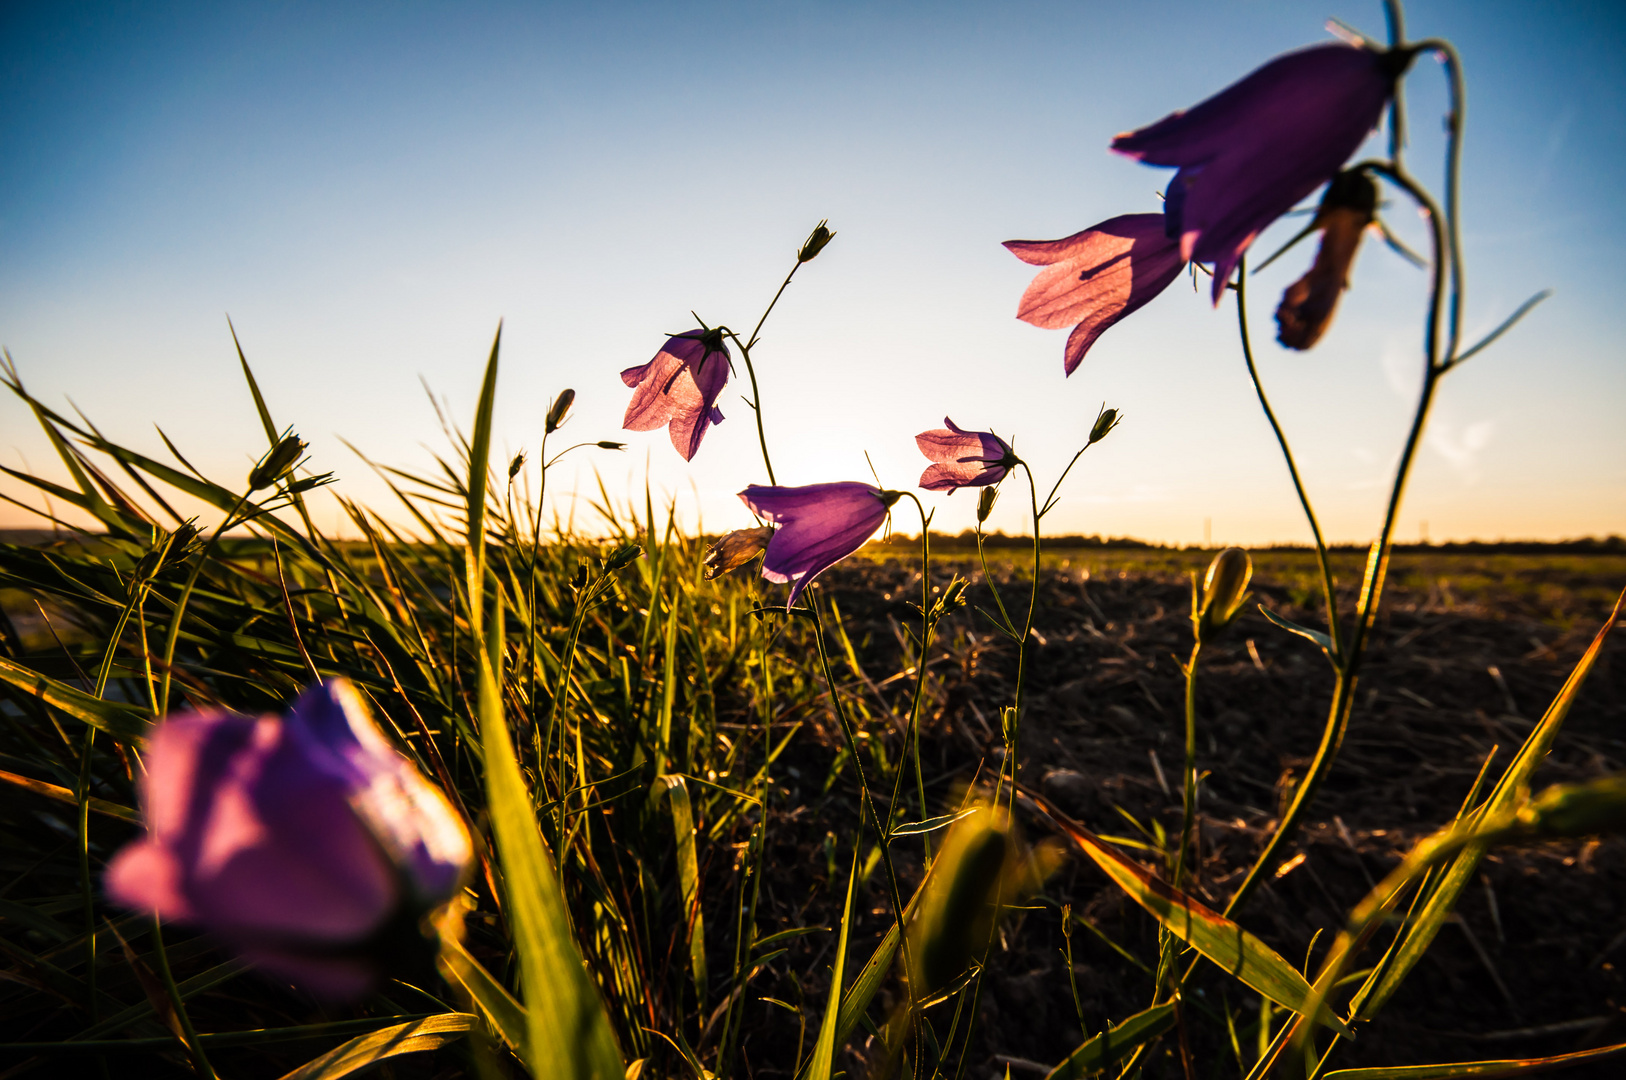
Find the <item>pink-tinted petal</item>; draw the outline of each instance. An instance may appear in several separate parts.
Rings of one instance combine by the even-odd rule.
[[[1033,280],[1019,302],[1018,318],[1047,330],[1076,324],[1065,351],[1064,370],[1069,376],[1101,333],[1151,300],[1177,278],[1184,265],[1177,242],[1167,238],[1162,214],[1135,214],[1116,217],[1056,242],[1010,241],[1006,245],[1029,262],[1046,266]],[[1044,259],[1055,258],[1055,262],[1041,263],[1040,248]]]
[[[998,482],[1008,470],[1002,463],[1012,456],[1009,446],[990,432],[978,432],[962,430],[949,418],[945,417],[946,428],[927,431],[916,436],[917,446],[926,457],[935,463],[923,472],[918,486],[927,490],[952,490],[965,486],[983,486]]]
[[[704,331],[693,331],[670,337],[651,363],[621,372],[624,383],[636,388],[624,418],[623,428],[642,432],[667,425],[673,446],[687,460],[692,460],[709,425],[723,421],[723,415],[714,404],[727,381],[729,360],[726,346],[706,343]]]

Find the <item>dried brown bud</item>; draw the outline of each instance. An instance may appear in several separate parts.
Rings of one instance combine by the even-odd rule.
[[[576,395],[574,389],[566,389],[560,393],[547,413],[545,428],[546,433],[552,433],[561,426],[569,411]]]
[[[508,477],[509,481],[513,481],[524,465],[526,460],[526,455],[524,451],[521,451],[513,458],[508,469]]]
[[[703,559],[705,579],[710,580],[732,571],[752,560],[765,550],[775,531],[771,525],[734,531],[726,534],[709,547]]]
[[[596,444],[600,449],[617,450],[621,450],[625,449],[626,444],[619,442],[608,440],[599,440]]]
[[[613,572],[623,568],[635,561],[643,555],[643,549],[639,544],[630,542],[620,546],[610,553],[605,562],[605,572]]]
[[[1312,226],[1323,231],[1314,264],[1306,274],[1287,288],[1276,312],[1279,343],[1289,348],[1302,351],[1314,346],[1330,325],[1342,292],[1348,287],[1348,276],[1365,232],[1374,220],[1378,195],[1376,184],[1364,171],[1353,170],[1340,173],[1328,186]]]
[[[815,228],[799,250],[798,257],[798,263],[805,263],[817,256],[836,234],[827,228],[827,221],[822,221]]]

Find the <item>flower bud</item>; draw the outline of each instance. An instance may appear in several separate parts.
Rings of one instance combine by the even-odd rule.
[[[709,547],[703,558],[705,580],[711,580],[730,572],[752,560],[765,550],[775,531],[771,525],[734,531],[726,534]]]
[[[1211,632],[1224,628],[1242,606],[1252,573],[1251,558],[1242,548],[1230,547],[1219,553],[1212,561],[1205,575],[1201,597],[1194,615],[1194,623],[1199,641],[1206,641]]]
[[[1093,444],[1104,438],[1116,425],[1118,421],[1118,411],[1113,408],[1105,408],[1099,414],[1090,432],[1088,444]]]
[[[600,449],[615,450],[624,450],[627,444],[609,440],[599,440],[596,444]]]
[[[320,486],[324,486],[333,482],[333,474],[329,472],[296,480],[288,484],[285,489],[287,494],[300,494]]]
[[[294,467],[302,456],[308,444],[296,436],[291,434],[281,439],[250,473],[248,481],[251,490],[259,490],[272,486]]]
[[[508,469],[508,481],[513,481],[524,465],[526,460],[526,455],[523,450],[514,456]]]
[[[822,221],[815,228],[799,250],[798,257],[798,263],[805,263],[817,256],[836,234],[827,228],[827,221]]]
[[[605,561],[605,572],[613,572],[623,568],[635,561],[643,555],[643,549],[638,543],[625,543],[612,551]]]
[[[558,395],[547,414],[545,428],[546,433],[552,433],[561,426],[573,403],[576,391],[567,388]]]
[[[986,522],[997,499],[997,487],[985,487],[980,491],[977,509],[977,520],[980,524]]]

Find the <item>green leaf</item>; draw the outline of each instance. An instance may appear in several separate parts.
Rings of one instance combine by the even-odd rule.
[[[971,806],[957,812],[933,817],[922,821],[898,825],[890,831],[892,837],[926,834],[943,828],[981,809],[979,806]]]
[[[685,926],[689,946],[691,970],[699,1003],[703,1006],[707,999],[707,977],[704,930],[699,893],[699,881],[695,834],[690,796],[683,776],[664,775],[657,778],[652,787],[651,797],[658,801],[662,796],[666,797],[676,842],[676,858],[679,874]]]
[[[96,697],[31,670],[4,657],[0,657],[0,680],[60,711],[72,718],[111,735],[124,742],[141,744],[150,726],[144,712],[130,706]]]
[[[1338,1070],[1325,1075],[1323,1080],[1449,1080],[1461,1077],[1472,1077],[1481,1080],[1525,1075],[1589,1063],[1626,1052],[1626,1043],[1543,1058],[1512,1059],[1424,1065],[1361,1068]]]
[[[1047,1075],[1046,1080],[1072,1080],[1107,1068],[1136,1047],[1162,1034],[1174,1025],[1176,1005],[1173,1001],[1142,1011],[1090,1038],[1073,1051]]]
[[[235,332],[235,328],[228,315],[228,326],[239,358],[242,371],[250,390],[258,414],[270,446],[275,447],[279,440],[278,431],[270,415],[264,399],[246,359],[243,349]]]
[[[284,1075],[280,1080],[336,1080],[381,1060],[405,1054],[437,1049],[464,1036],[477,1021],[477,1016],[461,1013],[447,1013],[382,1029],[353,1039]]]
[[[1283,629],[1312,641],[1330,656],[1332,652],[1333,647],[1331,638],[1325,633],[1305,627],[1285,619],[1273,613],[1261,603],[1258,608],[1270,622]]]
[[[483,595],[485,568],[484,521],[491,432],[502,326],[499,322],[486,368],[476,413],[468,460],[466,560],[469,617],[474,632],[478,635],[484,606]]]
[[[831,987],[825,1012],[805,1080],[831,1080],[834,1054],[838,1041],[839,1018],[842,1011],[842,988],[855,885],[858,877],[858,847],[855,845],[832,973]]]
[[[1300,972],[1258,938],[1133,862],[1111,845],[1048,805],[1042,798],[1019,791],[1020,798],[1046,816],[1133,899],[1160,921],[1166,929],[1243,983],[1278,1004],[1300,1013],[1315,992]],[[1318,1019],[1345,1037],[1353,1037],[1345,1023],[1323,1007]]]
[[[1607,637],[1626,606],[1626,591],[1622,592],[1613,610],[1539,722],[1533,730],[1484,804],[1473,814],[1475,823],[1488,821],[1509,812],[1528,799],[1530,777],[1545,758],[1572,705],[1596,663]],[[1463,890],[1473,878],[1487,846],[1483,841],[1470,844],[1440,877],[1371,993],[1357,996],[1360,1018],[1372,1018],[1382,1009],[1418,963],[1453,910]]]
[[[482,652],[479,679],[479,717],[490,814],[505,885],[504,913],[509,922],[519,962],[529,1053],[524,1059],[533,1076],[577,1080],[623,1080],[625,1066],[595,987],[589,980],[575,942],[560,879],[542,839],[505,722],[500,691],[503,614],[499,596],[489,629],[494,647]]]
[[[448,936],[443,937],[440,958],[443,973],[467,992],[490,1025],[521,1060],[530,1060],[530,1055],[525,1008],[469,954],[461,943]]]

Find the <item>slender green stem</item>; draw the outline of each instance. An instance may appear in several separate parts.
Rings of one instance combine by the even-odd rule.
[[[750,403],[754,413],[761,452],[770,484],[777,484],[766,441],[760,391],[750,352],[758,342],[761,329],[801,265],[800,259],[791,269],[781,284],[747,340],[743,341],[736,335],[729,333],[740,349],[751,385],[752,398]]]
[[[931,619],[930,578],[930,546],[929,517],[919,499],[911,493],[905,491],[904,495],[914,501],[920,514],[922,525],[922,583],[921,606],[922,619],[920,651],[916,661],[916,677],[906,729],[906,753],[912,755],[920,817],[923,821],[928,815],[919,744],[919,714],[926,677],[928,656],[934,627]],[[889,819],[898,815],[903,775],[905,771],[904,762],[900,760],[895,776],[889,810]],[[928,864],[930,860],[930,842],[928,833],[927,844]]]
[[[1185,722],[1183,800],[1183,817],[1174,876],[1174,887],[1183,889],[1188,867],[1188,856],[1195,819],[1197,800],[1196,737],[1196,687],[1201,644],[1200,640],[1194,642],[1185,673]]]
[[[1246,293],[1246,258],[1239,262],[1235,283],[1240,340],[1248,372],[1262,409],[1276,437],[1302,508],[1313,535],[1322,582],[1329,631],[1335,656],[1342,655],[1342,634],[1337,609],[1335,585],[1330,565],[1329,553],[1310,500],[1302,481],[1287,439],[1263,389],[1254,360],[1247,320]]]
[[[199,1074],[206,1080],[217,1080],[217,1076],[206,1055],[188,1014],[183,998],[173,976],[162,935],[160,918],[154,916],[152,934],[154,949],[158,962],[160,975],[182,1031],[184,1043]]]
[[[194,564],[183,589],[177,600],[166,637],[157,707],[155,717],[160,718],[167,714],[175,651],[188,603],[203,569],[212,555],[223,533],[234,523],[238,513],[247,502],[251,492],[245,492],[238,500],[214,533]]]
[[[855,731],[842,699],[830,665],[821,616],[815,597],[808,591],[806,610],[812,617],[817,654],[824,679],[858,777],[861,802],[861,818],[867,813],[875,832],[905,959],[905,969],[912,971],[909,940],[904,921],[905,908],[890,851],[887,823],[879,817],[867,782]],[[910,993],[912,999],[914,990],[911,982]]]
[[[1366,641],[1375,620],[1392,546],[1392,538],[1407,480],[1418,449],[1438,381],[1448,365],[1439,358],[1439,334],[1446,289],[1446,264],[1449,258],[1445,225],[1434,201],[1407,173],[1390,163],[1374,162],[1369,167],[1394,181],[1411,195],[1425,211],[1431,227],[1434,254],[1432,291],[1425,335],[1424,379],[1414,417],[1398,463],[1382,529],[1371,550],[1349,637],[1339,659],[1333,698],[1320,745],[1282,820],[1223,911],[1228,917],[1242,905],[1263,880],[1263,874],[1293,834],[1299,820],[1329,770],[1347,730]]]
[[[1032,555],[1032,576],[1028,607],[1018,644],[1017,670],[1009,742],[1001,772],[1003,778],[1008,767],[1010,785],[1010,810],[1013,815],[1019,756],[1021,723],[1028,645],[1033,630],[1040,582],[1041,556],[1041,525],[1042,515],[1038,500],[1035,478],[1025,462],[1020,463],[1029,485],[1033,532]]]

